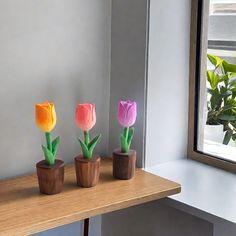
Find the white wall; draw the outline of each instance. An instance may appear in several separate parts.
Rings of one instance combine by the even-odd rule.
[[[188,116],[188,91],[189,69],[190,10],[191,1],[187,0],[178,0],[174,1],[170,0],[150,0],[150,7],[149,43],[148,74],[147,113],[146,159],[146,166],[148,167],[172,160],[186,157]]]

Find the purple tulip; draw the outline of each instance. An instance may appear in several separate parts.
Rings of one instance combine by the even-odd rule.
[[[117,118],[120,124],[124,127],[129,127],[133,125],[135,123],[137,114],[137,105],[135,101],[132,101],[129,100],[125,101],[120,101],[118,105],[118,111]]]

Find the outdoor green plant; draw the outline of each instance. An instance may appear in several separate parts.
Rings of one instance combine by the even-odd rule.
[[[217,125],[222,124],[224,128],[225,134],[223,141],[223,144],[228,144],[231,139],[235,141],[236,139],[236,65],[232,64],[221,58],[213,55],[208,54],[207,56],[210,62],[214,65],[214,70],[207,70],[207,80],[210,86],[207,90],[209,94],[210,99],[208,99],[207,103],[207,107],[208,111],[206,124],[211,125]]]

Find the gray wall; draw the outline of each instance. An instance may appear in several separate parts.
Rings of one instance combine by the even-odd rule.
[[[58,123],[52,135],[61,135],[62,141],[59,150],[58,157],[68,162],[72,162],[74,157],[81,151],[75,137],[83,134],[75,125],[74,114],[77,102],[95,102],[97,111],[97,123],[94,133],[102,132],[102,138],[95,151],[102,155],[108,155],[108,140],[110,77],[110,35],[111,13],[111,0],[94,1],[90,0],[33,0],[23,0],[19,1],[9,0],[1,0],[0,5],[0,78],[1,82],[0,91],[0,103],[1,109],[0,122],[1,138],[0,145],[1,155],[0,178],[11,177],[35,171],[35,163],[43,158],[41,144],[45,142],[44,134],[37,128],[34,122],[34,104],[47,100],[55,102],[58,119]],[[77,235],[80,230],[80,222],[74,225],[42,233],[42,235]],[[99,235],[100,226],[95,228],[99,231],[95,235]]]
[[[214,224],[214,236],[235,236],[236,234],[236,224],[234,224],[230,222],[230,223],[226,221],[219,221]]]
[[[43,158],[40,144],[45,142],[44,134],[37,128],[34,122],[34,104],[46,100],[55,102],[58,119],[53,135],[61,135],[62,141],[59,150],[58,157],[68,162],[72,162],[74,156],[80,152],[80,148],[75,136],[83,135],[75,125],[74,114],[77,102],[96,102],[97,124],[94,133],[101,132],[102,138],[97,147],[96,152],[102,155],[107,155],[109,112],[109,93],[110,84],[109,80],[110,68],[110,16],[111,0],[98,1],[86,0],[57,1],[37,0],[33,1],[29,0],[16,1],[12,0],[1,0],[0,5],[0,78],[1,82],[0,93],[0,101],[1,111],[0,122],[1,138],[0,145],[1,155],[0,178],[8,177],[34,171],[36,162]]]
[[[146,37],[147,29],[146,25],[147,23],[147,13],[148,5],[146,0],[112,0],[112,7],[111,44],[111,62],[110,101],[110,115],[109,138],[109,149],[111,153],[114,148],[119,147],[119,134],[122,129],[116,120],[118,100],[127,99],[135,100],[138,105],[138,113],[137,120],[135,124],[135,134],[131,148],[136,149],[138,161],[138,166],[143,166],[142,162],[144,151],[144,137],[145,129],[144,131],[145,109],[145,93],[146,85],[145,76],[146,70],[146,45],[147,41]]]
[[[187,0],[178,0],[174,1],[170,0],[151,0],[150,7],[149,51],[148,68],[148,83],[147,106],[147,125],[146,148],[146,166],[148,167],[172,160],[186,157],[188,116],[188,103],[189,57],[190,17],[190,5],[191,1]]]
[[[78,222],[66,225],[52,229],[35,234],[32,236],[82,236],[83,234],[83,222],[81,221]],[[89,227],[89,236],[101,236],[101,216],[95,216],[97,217],[90,218]]]
[[[122,235],[133,236],[141,236],[145,235],[150,236],[158,236],[156,235],[165,236],[213,236],[213,224],[183,212],[167,206],[162,205],[158,200],[154,202],[134,207],[108,214],[102,221],[102,236],[118,236]],[[111,227],[103,227],[109,225]]]

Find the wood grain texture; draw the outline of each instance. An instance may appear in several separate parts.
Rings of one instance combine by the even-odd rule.
[[[27,235],[77,221],[97,215],[114,211],[154,200],[178,193],[180,192],[181,188],[179,184],[146,172],[138,168],[133,179],[125,181],[121,180],[117,180],[112,177],[112,163],[110,158],[102,160],[100,178],[98,185],[92,188],[81,188],[77,186],[75,172],[73,165],[65,167],[65,174],[64,191],[59,194],[53,195],[44,195],[39,193],[36,174],[13,179],[0,181],[0,235]]]
[[[129,153],[121,153],[120,150],[114,150],[113,153],[113,177],[118,179],[127,180],[133,178],[135,173],[136,163],[136,151],[134,150],[130,150]]]
[[[75,168],[77,180],[77,185],[79,186],[89,188],[87,187],[92,187],[96,186],[99,180],[100,172],[100,162],[101,158],[98,156],[94,156],[90,159],[85,159],[84,160],[83,155],[78,155],[80,156],[75,157]]]
[[[45,160],[39,161],[36,165],[38,180],[40,192],[42,193],[51,195],[60,193],[63,189],[64,181],[64,162],[61,160],[56,159],[55,161],[55,165],[51,166],[47,165]]]

